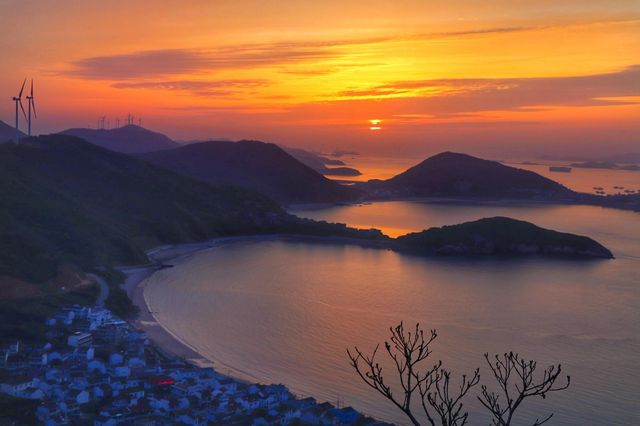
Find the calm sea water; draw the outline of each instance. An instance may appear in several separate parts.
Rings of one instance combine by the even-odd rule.
[[[572,378],[570,390],[528,403],[521,413],[523,422],[552,411],[557,412],[550,425],[640,425],[640,214],[595,207],[567,206],[469,206],[390,202],[299,212],[303,215],[365,227],[378,227],[393,235],[409,231],[501,214],[527,220],[546,227],[588,235],[608,246],[618,258],[614,260],[587,262],[543,259],[497,260],[442,259],[402,255],[390,251],[335,244],[316,244],[299,241],[267,241],[234,243],[195,254],[152,276],[145,294],[158,320],[175,334],[214,361],[224,373],[228,369],[256,381],[284,383],[300,394],[353,406],[378,418],[406,423],[397,410],[362,383],[348,365],[345,348],[356,345],[369,350],[388,337],[388,327],[402,320],[439,330],[431,361],[441,360],[458,375],[482,366],[482,382],[494,386],[489,373],[483,364],[483,354],[514,350],[544,366],[558,361]],[[471,424],[488,424],[489,419],[474,398],[479,389],[465,401],[471,413]]]

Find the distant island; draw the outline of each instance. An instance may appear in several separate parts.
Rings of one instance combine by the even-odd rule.
[[[598,258],[610,259],[614,257],[611,251],[589,237],[559,232],[539,227],[528,222],[505,217],[492,217],[455,225],[432,228],[419,232],[405,235],[397,238],[396,248],[426,254],[449,255],[542,255],[552,257]]]
[[[349,167],[345,167],[346,165],[343,161],[329,158],[323,155],[298,148],[294,148],[283,146],[283,149],[299,161],[315,170],[319,173],[326,176],[360,176],[362,173],[357,169]]]
[[[331,154],[331,156],[338,158],[342,157],[343,156],[356,156],[360,155],[359,153],[355,151],[343,150],[334,150]]]
[[[417,165],[396,176],[386,180],[373,180],[357,185],[375,198],[420,197],[457,197],[480,198],[497,198],[555,200],[566,199],[573,196],[575,192],[556,182],[534,172],[504,165],[495,161],[485,160],[461,153],[445,152],[430,157]]]
[[[574,163],[571,164],[572,167],[580,168],[603,169],[615,170],[619,170],[640,171],[640,166],[633,164],[627,164],[621,165],[615,162],[609,161],[584,161],[586,162]]]

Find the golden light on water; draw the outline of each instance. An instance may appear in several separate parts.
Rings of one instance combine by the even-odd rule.
[[[382,121],[383,120],[377,119],[371,119],[369,121],[371,125],[369,128],[370,130],[375,131],[381,130],[381,126],[380,125]]]

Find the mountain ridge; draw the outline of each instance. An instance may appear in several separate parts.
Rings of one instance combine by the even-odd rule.
[[[137,155],[137,157],[173,171],[210,183],[232,185],[253,189],[285,204],[318,203],[355,201],[359,196],[358,191],[340,185],[326,178],[291,155],[277,145],[258,141],[244,140],[238,142],[222,141],[211,141],[192,144],[170,150],[159,151]]]
[[[59,134],[78,137],[83,139],[91,143],[113,151],[129,154],[134,154],[176,148],[180,145],[164,134],[147,129],[136,125],[131,124],[120,127],[108,129],[70,128],[58,133]]]

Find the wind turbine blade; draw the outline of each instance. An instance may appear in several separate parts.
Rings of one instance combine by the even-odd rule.
[[[21,100],[19,101],[20,107],[24,116],[26,120],[28,120],[25,110],[21,101]]]
[[[36,109],[35,105],[35,101],[33,97],[31,97],[30,100],[33,110],[34,116],[36,119],[37,117]]]
[[[33,79],[31,79],[31,85],[30,92],[30,96],[33,97]]]
[[[26,82],[26,78],[25,78],[22,85],[21,90],[20,90],[18,98],[21,98]]]

